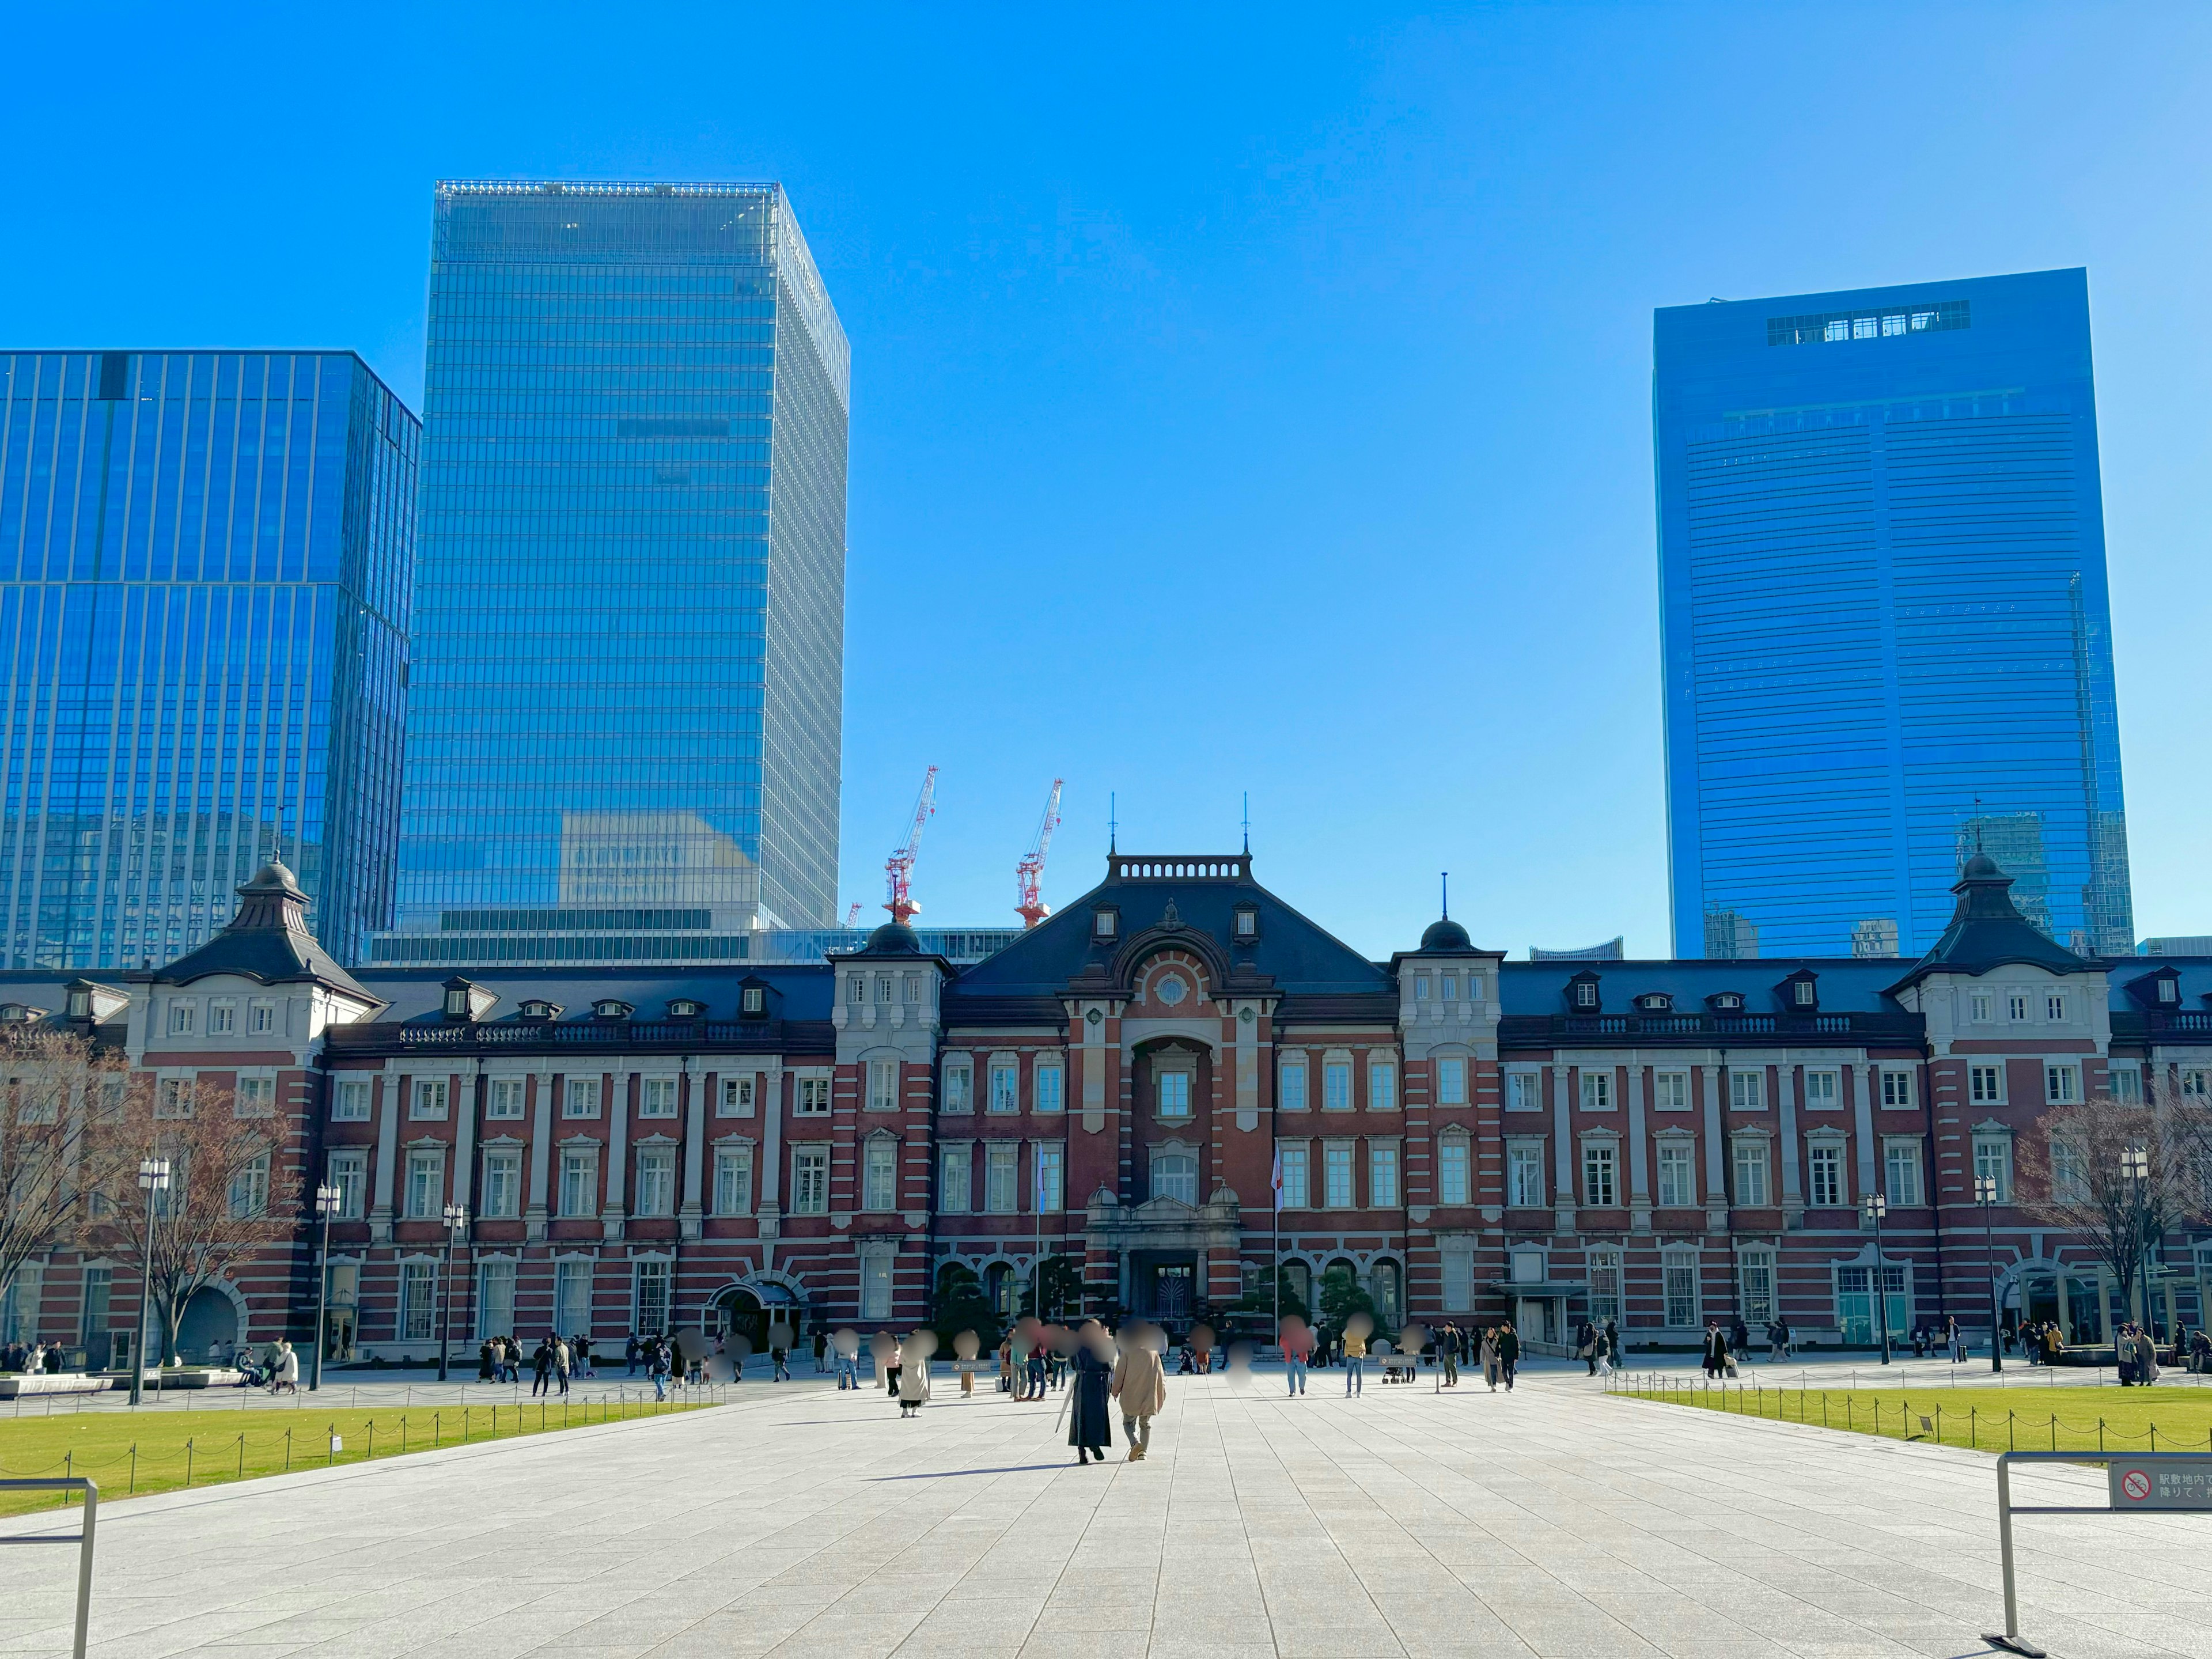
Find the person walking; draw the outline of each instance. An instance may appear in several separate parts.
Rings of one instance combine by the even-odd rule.
[[[1346,1397],[1364,1394],[1364,1370],[1367,1346],[1366,1335],[1347,1326],[1342,1340],[1346,1376]]]
[[[1448,1322],[1442,1328],[1437,1340],[1437,1356],[1442,1370],[1441,1387],[1450,1388],[1457,1386],[1457,1360],[1460,1346],[1460,1338],[1456,1327]]]
[[[1521,1340],[1510,1320],[1500,1322],[1498,1338],[1499,1367],[1504,1388],[1509,1393],[1513,1390],[1521,1349]]]
[[[1750,1343],[1749,1327],[1740,1312],[1732,1322],[1729,1333],[1729,1351],[1732,1355],[1745,1360],[1748,1360]]]
[[[1728,1344],[1717,1320],[1708,1319],[1704,1344],[1703,1363],[1705,1375],[1710,1380],[1724,1375],[1728,1358]]]
[[[640,1360],[641,1347],[638,1333],[633,1331],[627,1337],[624,1346],[624,1358],[626,1367],[626,1376],[635,1377]]]
[[[1034,1401],[1042,1400],[1047,1390],[1048,1364],[1049,1350],[1043,1334],[1040,1332],[1029,1355],[1026,1367],[1027,1389],[1024,1398]]]
[[[1164,1366],[1144,1332],[1124,1328],[1109,1385],[1109,1393],[1118,1401],[1123,1418],[1128,1462],[1144,1461],[1148,1453],[1152,1419],[1165,1408]]]
[[[900,1351],[896,1391],[902,1419],[912,1417],[931,1396],[928,1360],[932,1340],[926,1342],[927,1332],[916,1331],[907,1337]]]
[[[1577,1354],[1586,1360],[1587,1375],[1593,1376],[1596,1375],[1599,1355],[1597,1343],[1597,1330],[1594,1322],[1585,1317],[1577,1329]]]
[[[1620,1338],[1617,1322],[1609,1316],[1604,1326],[1607,1357],[1613,1365],[1617,1367],[1621,1364],[1622,1352]]]
[[[565,1398],[569,1394],[573,1358],[568,1344],[556,1335],[553,1342],[553,1357],[554,1370],[560,1395]]]
[[[270,1390],[272,1395],[288,1392],[298,1395],[299,1361],[298,1355],[288,1340],[279,1342],[279,1350]]]
[[[812,1351],[815,1373],[818,1375],[824,1374],[827,1370],[828,1337],[826,1332],[817,1329],[813,1338]]]
[[[647,1374],[653,1389],[655,1401],[665,1401],[667,1396],[667,1388],[672,1370],[672,1360],[667,1348],[656,1340],[651,1344],[647,1354]]]
[[[1315,1345],[1313,1330],[1295,1316],[1285,1321],[1279,1336],[1286,1368],[1287,1395],[1302,1397],[1306,1392],[1310,1361]]]
[[[532,1357],[534,1376],[532,1390],[532,1398],[550,1393],[550,1380],[553,1362],[551,1339],[548,1337],[541,1340]]]
[[[1500,1364],[1497,1329],[1492,1327],[1482,1328],[1480,1341],[1479,1358],[1488,1388],[1494,1393],[1500,1381]]]
[[[1074,1385],[1071,1394],[1068,1443],[1079,1450],[1079,1463],[1087,1465],[1094,1456],[1103,1464],[1110,1437],[1109,1391],[1114,1369],[1096,1350],[1106,1343],[1103,1329],[1095,1321],[1087,1322],[1080,1332],[1073,1357]]]

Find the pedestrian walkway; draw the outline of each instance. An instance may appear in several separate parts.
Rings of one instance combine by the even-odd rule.
[[[1101,1659],[1346,1659],[1346,1656],[1696,1656],[1696,1659],[1852,1659],[1976,1654],[1999,1608],[1990,1458],[1607,1397],[1577,1370],[1529,1373],[1513,1394],[1408,1387],[1284,1398],[1279,1378],[1171,1377],[1147,1462],[1076,1468],[1054,1395],[1033,1405],[946,1387],[910,1422],[878,1390],[841,1393],[817,1380],[743,1391],[720,1410],[116,1504],[103,1518],[92,1651],[101,1659],[696,1659],[697,1655]],[[2018,1528],[2023,1627],[2065,1659],[2212,1654],[2204,1574],[2212,1517],[2025,1517]],[[65,1651],[70,1590],[68,1551],[0,1551],[0,1652]],[[2039,1492],[2101,1492],[2101,1474],[2072,1468],[2032,1477]]]

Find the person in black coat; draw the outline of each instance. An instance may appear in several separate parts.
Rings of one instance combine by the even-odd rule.
[[[1073,1386],[1071,1391],[1069,1443],[1079,1449],[1079,1462],[1087,1464],[1094,1455],[1103,1464],[1106,1448],[1110,1443],[1109,1388],[1112,1364],[1096,1351],[1103,1330],[1094,1322],[1085,1325],[1073,1357]]]

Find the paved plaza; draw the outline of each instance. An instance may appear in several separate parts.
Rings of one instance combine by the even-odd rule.
[[[1533,1373],[1513,1395],[1375,1385],[1346,1402],[1341,1373],[1316,1372],[1305,1400],[1283,1399],[1279,1379],[1174,1378],[1147,1462],[1078,1468],[1054,1421],[1060,1397],[1028,1406],[939,1380],[937,1401],[910,1422],[875,1391],[840,1394],[817,1379],[746,1388],[725,1408],[115,1504],[102,1522],[92,1651],[115,1659],[352,1659],[802,1654],[817,1659],[894,1655],[1210,1659],[1413,1655],[1951,1656],[1977,1653],[2000,1617],[1991,1458],[1602,1396],[1575,1368]],[[2059,1656],[2212,1655],[2212,1517],[2032,1517],[2018,1523],[2024,1628]],[[0,1551],[0,1652],[65,1653],[74,1555],[62,1549]],[[2021,1501],[2101,1502],[2102,1472],[2069,1468],[2024,1481]]]

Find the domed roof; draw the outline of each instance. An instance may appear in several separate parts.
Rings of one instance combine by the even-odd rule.
[[[922,948],[920,939],[911,928],[895,921],[883,924],[871,933],[864,947],[866,952],[888,954],[922,954]]]
[[[1986,879],[2002,877],[2003,873],[1995,860],[1984,852],[1977,851],[1966,862],[1960,872],[1963,879]]]
[[[1464,951],[1473,949],[1470,938],[1464,927],[1445,916],[1430,926],[1422,935],[1420,945],[1421,951]]]

